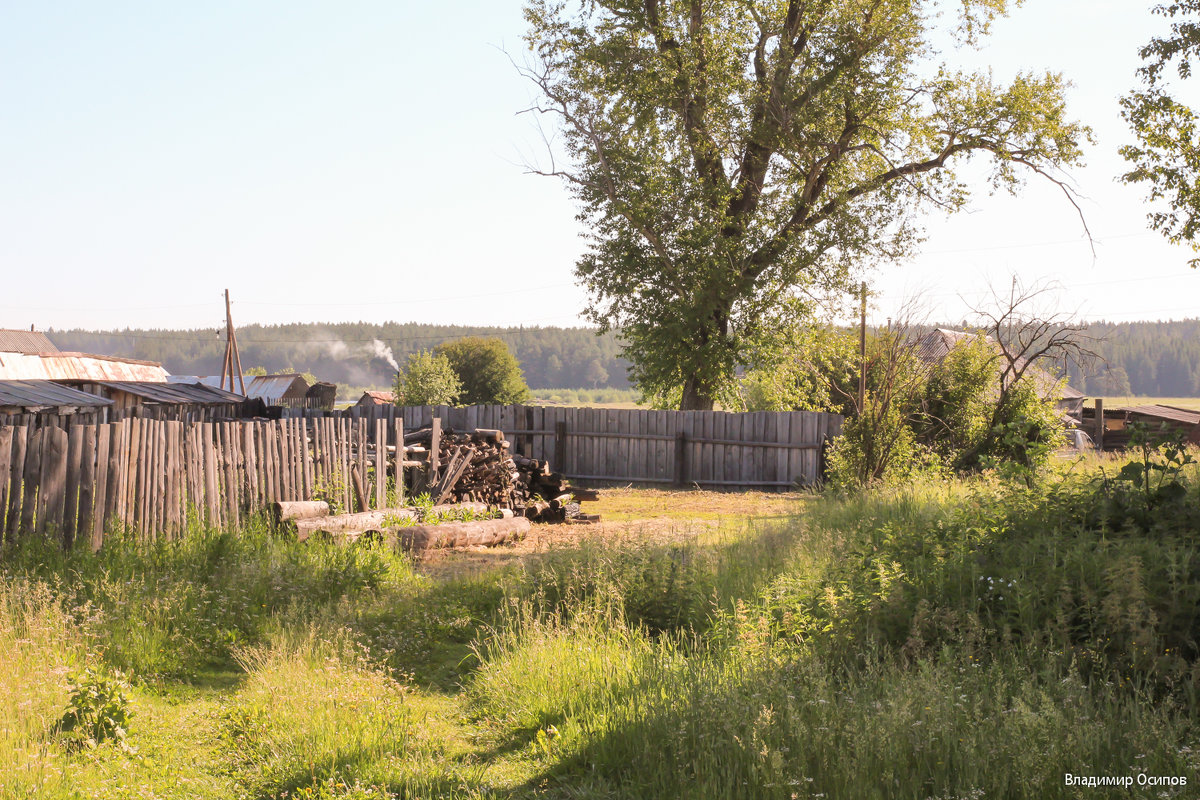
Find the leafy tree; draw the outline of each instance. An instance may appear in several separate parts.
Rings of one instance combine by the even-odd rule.
[[[395,403],[399,406],[444,405],[454,404],[462,392],[461,383],[448,358],[444,355],[422,350],[408,356],[406,370],[397,376],[394,389]]]
[[[1122,115],[1135,134],[1137,144],[1122,147],[1120,152],[1133,168],[1121,178],[1124,182],[1148,184],[1150,201],[1166,201],[1166,205],[1154,208],[1148,216],[1151,227],[1161,232],[1173,243],[1189,243],[1195,251],[1200,249],[1200,151],[1197,147],[1198,128],[1196,110],[1171,96],[1168,80],[1171,66],[1182,81],[1191,77],[1192,60],[1200,56],[1200,0],[1179,0],[1155,6],[1154,13],[1173,19],[1170,36],[1154,38],[1139,51],[1144,63],[1137,72],[1145,88],[1122,97]],[[1200,256],[1190,261],[1193,267],[1200,266]]]
[[[592,388],[597,388],[608,379],[608,374],[598,359],[592,359],[588,364],[586,369],[585,378]]]
[[[529,397],[529,389],[524,380],[519,363],[502,340],[495,338],[468,337],[439,345],[436,350],[437,354],[446,358],[462,386],[460,401],[463,405],[486,404],[510,404],[521,403]]]
[[[790,301],[806,289],[845,286],[852,272],[870,263],[898,259],[913,250],[918,232],[914,212],[928,203],[952,210],[964,205],[969,192],[952,167],[979,153],[994,157],[993,185],[1015,189],[1023,167],[1043,175],[1078,161],[1089,129],[1066,118],[1062,76],[1023,74],[1004,87],[986,75],[932,67],[938,17],[935,0],[640,0],[530,0],[525,11],[536,62],[523,70],[543,95],[536,110],[558,118],[570,164],[532,170],[566,179],[581,205],[580,217],[592,231],[591,246],[575,270],[592,295],[588,315],[605,330],[620,330],[635,383],[648,397],[676,397],[684,409],[708,409],[734,392],[737,366],[750,366],[763,333],[795,324],[798,305]],[[962,0],[957,35],[971,44],[1008,5],[1007,0]]]

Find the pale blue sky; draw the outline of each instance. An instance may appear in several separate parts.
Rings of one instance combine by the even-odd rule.
[[[516,115],[532,97],[501,48],[520,54],[523,23],[518,0],[448,4],[397,2],[84,3],[0,3],[0,260],[5,290],[0,297],[0,327],[101,326],[215,327],[223,318],[220,291],[233,290],[236,322],[387,320],[480,324],[576,324],[586,299],[570,275],[581,245],[571,199],[557,182],[525,175],[519,163],[540,142],[527,117]],[[1126,138],[1115,99],[1133,84],[1137,47],[1163,25],[1135,0],[1027,0],[983,50],[963,57],[1004,77],[1019,69],[1056,69],[1072,77],[1071,110],[1097,128],[1088,168],[1074,171],[1100,254],[1094,262],[1073,210],[1052,187],[1035,181],[1017,198],[980,196],[969,213],[931,221],[924,255],[910,263],[885,267],[878,275],[880,320],[911,292],[925,290],[936,317],[954,320],[963,314],[958,295],[976,293],[987,280],[1007,284],[1009,272],[1058,278],[1070,289],[1065,302],[1092,316],[1125,319],[1200,316],[1200,276],[1184,266],[1189,253],[1146,232],[1140,192],[1113,183],[1123,165],[1114,151]]]

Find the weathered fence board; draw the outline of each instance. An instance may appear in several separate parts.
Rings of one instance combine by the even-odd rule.
[[[270,502],[312,499],[317,492],[339,494],[343,509],[356,510],[355,477],[362,481],[365,505],[386,506],[389,480],[398,492],[404,488],[399,458],[388,459],[390,447],[402,455],[404,431],[440,421],[447,428],[481,427],[501,429],[519,453],[550,461],[553,468],[573,478],[594,481],[698,484],[717,487],[780,488],[819,481],[821,443],[841,432],[840,416],[800,412],[747,414],[511,406],[360,409],[353,414],[296,409],[277,421],[258,420],[189,422],[133,417],[110,423],[79,423],[64,415],[51,425],[42,417],[27,425],[0,425],[0,540],[10,541],[27,532],[53,536],[68,546],[79,540],[99,548],[106,532],[117,526],[130,528],[145,538],[177,535],[194,515],[210,524],[236,526]]]

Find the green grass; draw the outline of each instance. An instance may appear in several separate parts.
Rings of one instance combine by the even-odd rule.
[[[255,525],[233,534],[203,530],[151,547],[118,537],[100,553],[63,553],[31,542],[5,553],[0,584],[0,797],[323,798],[902,798],[1079,797],[1062,775],[1186,775],[1191,786],[1163,796],[1190,796],[1200,767],[1197,697],[1200,686],[1200,480],[1190,466],[1183,495],[1148,502],[1113,477],[1120,465],[1107,460],[1083,463],[1030,489],[985,478],[882,489],[854,497],[794,498],[786,508],[796,515],[736,516],[737,505],[695,509],[710,520],[689,537],[588,537],[473,576],[438,581],[419,574],[405,556],[375,545],[296,544]],[[56,726],[68,704],[67,680],[87,667],[130,679],[128,739],[80,746]],[[613,497],[634,510],[663,498]],[[1088,797],[1125,796],[1119,790],[1091,789]]]

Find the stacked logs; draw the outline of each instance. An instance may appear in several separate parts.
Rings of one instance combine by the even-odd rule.
[[[539,522],[597,522],[600,516],[581,513],[579,501],[599,499],[595,491],[572,488],[565,476],[552,470],[548,462],[511,453],[511,444],[501,431],[486,429],[462,432],[432,426],[405,435],[405,463],[422,462],[424,467],[413,490],[416,494],[427,492],[434,504],[477,502],[504,509],[511,509],[515,515]]]

